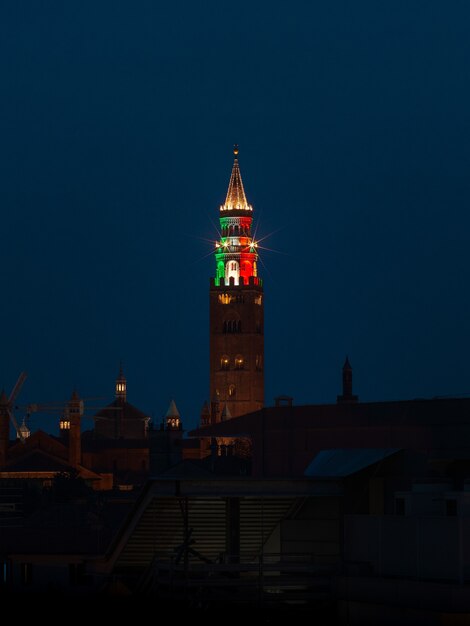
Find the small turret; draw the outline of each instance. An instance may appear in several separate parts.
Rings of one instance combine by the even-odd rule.
[[[182,425],[180,415],[175,403],[172,399],[165,417],[165,424],[167,430],[182,430]]]
[[[26,425],[25,418],[23,418],[21,426],[19,427],[19,431],[17,434],[17,439],[20,439],[24,441],[26,439],[30,437],[31,432],[28,426]]]
[[[210,408],[207,402],[208,401],[205,401],[201,410],[200,417],[200,424],[202,427],[210,424],[211,413]]]
[[[76,390],[74,390],[68,403],[66,411],[69,423],[69,462],[70,466],[75,468],[81,464],[81,417],[83,413],[83,404]]]
[[[358,401],[358,396],[353,394],[353,389],[352,368],[348,358],[347,355],[342,369],[342,395],[337,396],[337,403],[353,403]]]
[[[221,421],[225,421],[231,419],[232,416],[228,406],[227,404],[224,404],[224,406],[221,413],[220,420]]]
[[[126,403],[127,397],[127,382],[123,372],[122,364],[120,364],[119,374],[116,380],[115,389],[115,395],[116,399]]]

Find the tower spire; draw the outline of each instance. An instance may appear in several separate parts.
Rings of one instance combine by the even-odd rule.
[[[342,394],[339,396],[337,398],[338,403],[352,403],[358,401],[358,396],[353,394],[353,372],[348,356],[346,356],[344,364],[342,370]]]
[[[216,284],[228,286],[233,278],[233,285],[248,285],[251,281],[255,284],[262,284],[257,276],[257,263],[258,259],[257,244],[252,237],[252,206],[248,204],[243,186],[238,159],[238,145],[234,146],[234,161],[225,202],[220,208],[220,225],[221,239],[215,243],[216,277]]]
[[[221,212],[228,211],[252,211],[252,206],[248,204],[245,193],[240,170],[238,160],[239,149],[236,143],[233,150],[234,156],[234,160],[226,198],[225,203],[220,208]]]

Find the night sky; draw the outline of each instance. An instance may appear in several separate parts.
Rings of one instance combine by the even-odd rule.
[[[38,1],[0,3],[0,97],[1,322],[0,383],[9,391],[21,370],[29,372],[19,403],[65,400],[75,385],[81,395],[111,401],[120,359],[128,379],[128,399],[159,421],[174,397],[186,427],[194,427],[208,392],[208,285],[216,267],[212,255],[219,205],[224,201],[233,159],[232,145],[240,144],[240,165],[248,200],[254,206],[259,238],[267,235],[260,272],[265,284],[266,404],[281,394],[292,395],[296,404],[333,402],[340,391],[341,367],[347,353],[353,366],[355,391],[362,400],[387,400],[470,393],[470,5],[469,0],[281,2]],[[36,415],[30,425],[54,428],[57,418]]]

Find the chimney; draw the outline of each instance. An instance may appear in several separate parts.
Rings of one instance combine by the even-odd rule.
[[[70,423],[69,438],[69,465],[76,468],[81,464],[81,416],[83,412],[83,403],[80,399],[78,393],[74,390],[68,405],[68,414]]]

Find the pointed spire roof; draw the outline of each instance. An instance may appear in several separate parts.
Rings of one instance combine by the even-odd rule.
[[[9,404],[9,400],[3,388],[0,395],[0,405],[4,405],[4,406]]]
[[[210,409],[208,404],[207,401],[205,401],[201,410],[201,414],[202,416],[206,416],[210,415]]]
[[[79,395],[76,389],[74,387],[70,400],[73,401],[79,401],[80,399]]]
[[[20,432],[22,437],[24,438],[28,438],[30,435],[30,430],[26,424],[25,422],[25,418],[23,418],[22,423],[19,429]]]
[[[119,372],[119,374],[117,380],[126,380],[123,372],[122,361],[120,361]]]
[[[232,418],[231,413],[226,403],[221,413],[221,421],[224,421]]]
[[[343,370],[352,370],[351,364],[350,364],[348,356],[347,355],[343,366]]]
[[[252,207],[248,204],[245,193],[241,176],[238,160],[238,146],[234,145],[234,161],[226,198],[225,203],[220,208],[221,211],[229,211],[233,210],[252,211]]]
[[[173,399],[172,399],[169,406],[168,410],[166,414],[166,418],[171,418],[180,417],[180,414]]]

